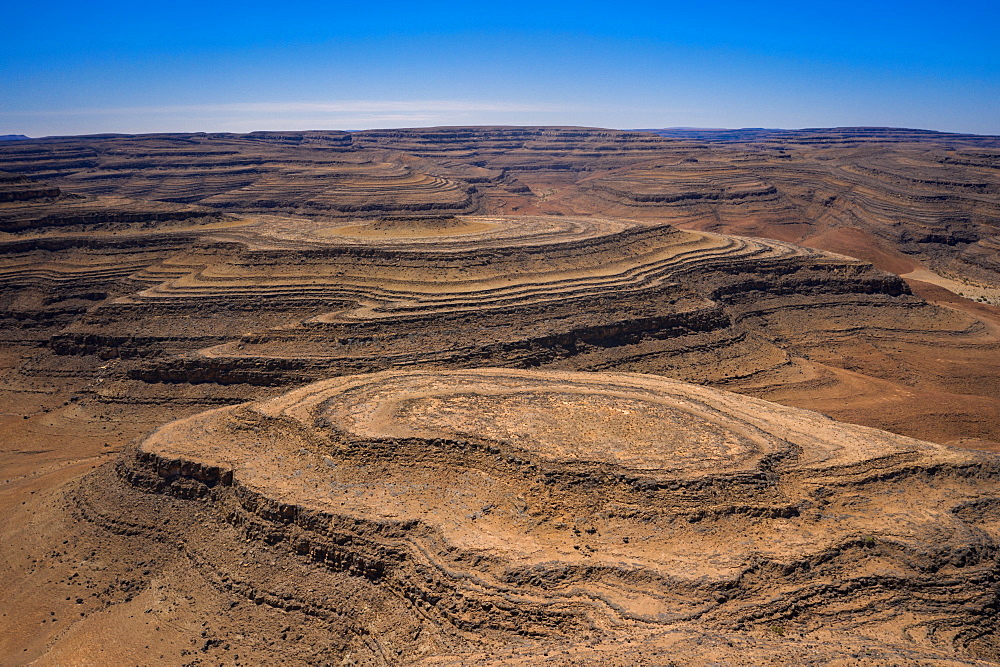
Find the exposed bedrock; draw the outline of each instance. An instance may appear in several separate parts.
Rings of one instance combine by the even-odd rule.
[[[997,284],[1000,274],[974,260],[966,268],[964,248],[1000,233],[1000,139],[889,128],[844,128],[791,131],[690,132],[686,131],[642,132],[594,128],[480,127],[376,130],[347,134],[328,132],[75,137],[22,141],[0,146],[0,168],[47,179],[66,192],[198,204],[235,213],[282,213],[329,219],[368,215],[437,215],[445,213],[551,213],[651,219],[699,229],[780,239],[835,250],[845,235],[866,234],[871,241],[854,249],[889,270],[900,263],[921,263],[930,268],[977,272],[977,277]]]
[[[838,423],[814,413],[652,376],[499,369],[452,371],[394,371],[322,381],[270,400],[215,410],[161,427],[120,460],[119,474],[135,492],[171,495],[221,522],[220,541],[231,533],[292,562],[312,562],[352,578],[376,613],[358,616],[355,631],[373,633],[375,642],[401,658],[442,653],[466,658],[516,642],[529,655],[586,636],[596,657],[613,645],[623,660],[658,642],[658,633],[697,625],[702,633],[732,633],[777,626],[783,633],[822,630],[845,640],[862,619],[873,651],[925,660],[991,654],[997,608],[998,464],[994,455],[955,450],[871,429]],[[325,614],[318,598],[337,598],[334,590],[297,597],[292,589],[268,580],[269,570],[236,568],[208,540],[184,548],[215,586],[282,608]],[[397,614],[401,623],[425,628],[404,638],[370,621],[382,614]],[[820,644],[812,657],[834,649]]]
[[[223,214],[203,207],[131,200],[118,197],[95,197],[66,193],[57,188],[24,176],[0,172],[0,233],[4,242],[53,241],[56,234],[75,234],[87,236],[98,236],[102,233],[156,229],[187,228],[213,223],[218,224],[227,218]]]
[[[599,219],[471,217],[442,220],[429,228],[406,224],[403,231],[375,222],[331,229],[279,223],[242,228],[225,233],[226,244],[207,243],[134,275],[133,280],[148,281],[149,287],[94,309],[52,340],[56,351],[128,358],[185,344],[193,353],[134,367],[130,375],[145,380],[271,383],[304,379],[301,371],[322,374],[365,371],[418,363],[535,366],[609,349],[684,345],[673,340],[707,335],[719,344],[748,335],[738,324],[757,310],[808,307],[813,311],[858,306],[877,313],[885,308],[926,310],[901,280],[863,263],[786,244]],[[265,312],[282,325],[246,333],[233,342],[234,321],[190,329],[191,316],[207,322],[215,312],[244,313],[244,321]],[[265,377],[284,368],[291,373],[286,379]],[[205,344],[215,336],[219,345]]]
[[[270,216],[203,230],[181,250],[166,255],[151,250],[130,257],[129,235],[88,249],[32,250],[13,263],[9,280],[43,280],[80,289],[63,314],[35,332],[58,355],[86,355],[110,362],[95,390],[102,399],[116,403],[189,400],[193,384],[202,398],[215,391],[214,402],[259,396],[263,390],[337,375],[419,365],[438,368],[492,366],[650,372],[771,397],[775,391],[820,398],[805,405],[857,420],[825,396],[860,391],[836,367],[899,383],[935,382],[935,389],[988,396],[993,383],[980,381],[998,371],[996,328],[962,313],[932,306],[912,295],[904,280],[861,261],[781,242],[680,230],[669,225],[569,216],[433,216],[334,222]],[[995,408],[979,406],[908,432],[912,419],[870,423],[939,440],[960,431],[995,440],[988,418],[969,428],[972,414],[993,415]],[[964,365],[928,372],[921,361],[946,349]],[[31,317],[30,289],[21,289],[11,319]],[[88,275],[101,276],[113,266],[117,282],[84,289]],[[171,234],[151,232],[141,239],[157,239],[168,248]],[[879,391],[869,383],[860,393]]]
[[[49,200],[59,197],[61,193],[59,188],[53,187],[22,175],[0,172],[0,203],[16,202],[38,200]]]

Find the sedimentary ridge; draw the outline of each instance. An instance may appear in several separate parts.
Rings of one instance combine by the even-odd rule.
[[[137,494],[189,506],[218,536],[186,541],[182,552],[220,597],[247,597],[267,607],[326,619],[351,638],[340,648],[360,663],[423,661],[452,664],[494,659],[519,662],[618,664],[691,658],[757,665],[777,658],[774,643],[786,643],[785,653],[820,661],[861,657],[859,664],[974,664],[993,655],[997,593],[996,458],[839,423],[817,414],[649,375],[496,369],[452,371],[394,371],[322,381],[267,401],[218,409],[164,426],[128,452],[117,468],[123,501],[109,501],[100,476],[83,484],[78,501],[88,516],[142,533],[145,515],[115,515]],[[264,564],[270,560],[322,569],[352,582],[369,609],[359,616],[343,613],[335,600],[293,585]]]
[[[504,127],[49,138],[0,144],[0,511],[8,520],[0,524],[0,662],[14,664],[471,664],[996,664],[996,544],[996,453],[1000,447],[1000,302],[997,138],[876,128],[788,131],[655,131]]]
[[[362,220],[343,224],[297,218],[261,217],[203,231],[188,247],[168,255],[140,255],[118,292],[98,300],[61,329],[38,329],[56,357],[93,357],[111,361],[94,390],[101,400],[119,403],[206,400],[229,402],[258,395],[261,390],[338,375],[404,366],[469,367],[486,365],[650,372],[764,395],[779,390],[792,397],[856,392],[859,382],[827,367],[858,359],[851,368],[889,382],[919,349],[951,349],[978,362],[950,387],[995,372],[997,337],[994,325],[924,302],[899,278],[854,259],[781,242],[678,229],[669,225],[589,217],[551,216],[448,216]],[[962,410],[932,425],[907,422],[921,437],[996,437],[987,420],[971,430]],[[984,385],[972,410],[994,415],[998,398]],[[838,399],[810,407],[833,411],[856,408]],[[883,389],[871,385],[860,393],[878,394]]]
[[[22,141],[0,146],[0,169],[49,180],[78,193],[200,204],[231,212],[283,213],[340,218],[362,214],[559,213],[654,219],[682,226],[791,241],[837,252],[849,249],[889,270],[904,264],[967,274],[997,284],[998,268],[992,248],[999,233],[1000,139],[989,137],[886,128],[845,128],[792,131],[624,131],[589,128],[457,128],[370,130],[352,133],[326,132],[69,137]]]

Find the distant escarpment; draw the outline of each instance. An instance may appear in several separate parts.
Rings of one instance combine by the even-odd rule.
[[[711,131],[707,130],[622,131],[593,128],[500,127],[456,127],[367,131],[228,134],[190,134],[52,138],[0,144],[0,169],[44,178],[71,192],[200,204],[231,212],[289,214],[326,218],[387,215],[494,214],[578,214],[650,219],[696,229],[774,238],[848,254],[858,254],[888,270],[925,267],[1000,284],[994,261],[983,261],[1000,232],[1000,138],[887,128],[843,128],[790,131],[766,130]]]

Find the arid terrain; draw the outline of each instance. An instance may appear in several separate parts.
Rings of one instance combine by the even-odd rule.
[[[107,135],[0,142],[0,427],[0,575],[0,664],[822,664],[853,665],[998,664],[1000,587],[1000,138],[877,128],[741,131],[478,127],[302,133]]]

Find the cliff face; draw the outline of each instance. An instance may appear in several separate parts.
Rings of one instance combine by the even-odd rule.
[[[5,173],[0,173],[0,203],[24,201],[47,200],[58,198],[61,193],[59,188],[52,187],[24,176]]]

